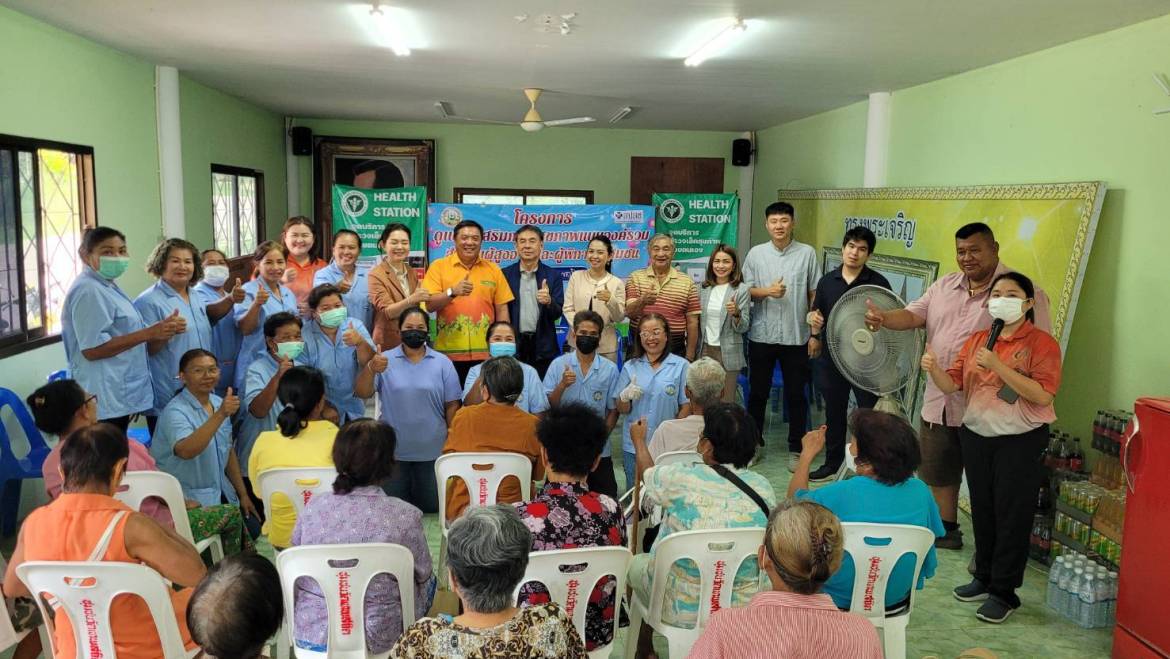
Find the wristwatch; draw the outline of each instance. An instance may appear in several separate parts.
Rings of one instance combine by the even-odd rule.
[[[448,298],[455,297],[455,296],[454,292],[452,288],[448,287],[445,292],[446,292],[446,295]]]

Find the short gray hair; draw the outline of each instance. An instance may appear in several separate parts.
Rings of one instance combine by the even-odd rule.
[[[530,532],[513,506],[499,505],[470,508],[450,526],[448,534],[448,565],[462,601],[469,610],[480,613],[497,613],[514,604],[513,592],[525,573],[533,540]]]
[[[481,377],[488,390],[489,396],[498,402],[513,405],[517,402],[523,393],[524,379],[524,373],[519,361],[509,355],[488,359],[481,368]]]
[[[651,238],[647,244],[647,248],[651,247],[654,243],[659,242],[664,240],[670,243],[672,249],[676,248],[675,242],[670,234],[658,233]]]
[[[703,357],[690,364],[686,376],[686,386],[689,390],[691,402],[701,407],[705,408],[720,402],[725,384],[726,371],[717,361],[709,357]]]

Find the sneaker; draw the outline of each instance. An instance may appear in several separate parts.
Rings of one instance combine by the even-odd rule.
[[[988,600],[990,596],[986,585],[977,579],[973,579],[971,582],[965,585],[956,587],[953,591],[955,599],[965,602],[972,602]]]
[[[788,463],[787,468],[790,473],[795,473],[797,467],[799,462],[799,453],[789,453]]]
[[[833,468],[831,465],[825,464],[813,471],[809,476],[809,480],[812,482],[821,482],[833,480],[839,470],[839,466]]]
[[[991,596],[979,608],[976,613],[976,617],[982,621],[994,624],[999,624],[1003,622],[1014,612],[1016,607],[1012,606],[999,597]]]
[[[958,550],[963,548],[963,535],[961,529],[957,528],[948,532],[942,538],[936,538],[934,545],[936,549]]]

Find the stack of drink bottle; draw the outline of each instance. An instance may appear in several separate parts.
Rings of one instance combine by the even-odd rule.
[[[1070,552],[1057,557],[1049,572],[1046,598],[1048,606],[1082,628],[1111,627],[1115,622],[1115,611],[1118,588],[1117,573],[1095,563],[1082,554]]]

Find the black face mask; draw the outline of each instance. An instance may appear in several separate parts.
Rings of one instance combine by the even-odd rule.
[[[422,347],[426,342],[429,336],[427,330],[412,329],[402,331],[401,336],[403,344],[410,348],[415,349]]]
[[[591,354],[598,348],[600,339],[594,336],[580,336],[576,338],[576,346],[577,350],[586,355]]]

